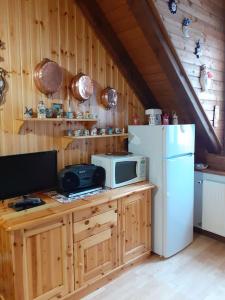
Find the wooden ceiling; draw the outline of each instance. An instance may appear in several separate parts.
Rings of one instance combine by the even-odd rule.
[[[142,0],[136,0],[132,1],[126,0],[119,0],[115,1],[105,0],[76,0],[85,15],[92,24],[108,50],[115,56],[116,49],[115,40],[111,40],[110,34],[104,31],[104,27],[109,27],[111,31],[126,52],[126,54],[134,65],[152,93],[154,101],[149,101],[149,106],[154,108],[154,104],[169,112],[174,111],[178,113],[180,122],[185,123],[191,122],[196,124],[197,142],[204,143],[208,151],[215,152],[220,152],[221,147],[213,129],[204,112],[182,66],[170,41],[167,33],[156,10],[152,1]],[[123,52],[123,56],[117,57],[117,61],[119,60],[123,61],[125,56]],[[125,69],[129,69],[129,65],[125,62]],[[113,43],[109,49],[110,40]],[[145,107],[148,107],[148,103],[145,102]]]

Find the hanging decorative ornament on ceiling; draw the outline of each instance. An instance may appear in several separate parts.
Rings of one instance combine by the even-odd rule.
[[[200,66],[200,83],[202,91],[203,92],[208,91],[212,86],[212,81],[213,75],[209,70],[208,72],[207,67],[205,64]]]
[[[0,68],[0,106],[4,104],[5,100],[5,95],[7,91],[8,87],[8,86],[7,82],[5,78],[8,74],[8,72],[2,68]]]
[[[202,51],[200,43],[200,41],[199,39],[196,43],[196,45],[194,53],[198,59],[202,56]]]
[[[169,0],[168,5],[169,9],[172,14],[176,14],[177,10],[177,4],[176,0]]]
[[[191,23],[191,19],[187,18],[184,18],[182,24],[182,29],[184,37],[188,38],[190,37],[190,33],[189,26]]]

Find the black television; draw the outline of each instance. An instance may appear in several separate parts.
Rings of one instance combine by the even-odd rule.
[[[21,196],[41,191],[45,191],[50,190],[56,188],[57,184],[57,151],[53,150],[54,151],[50,151],[31,153],[14,155],[4,156],[0,156],[0,200],[3,200],[14,197]]]

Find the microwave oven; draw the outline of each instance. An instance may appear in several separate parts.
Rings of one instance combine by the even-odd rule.
[[[140,155],[133,155],[133,154],[121,156],[102,154],[92,155],[92,163],[96,165],[104,168],[106,172],[106,178],[105,185],[110,188],[115,188],[130,184],[135,183],[146,180],[146,158]]]

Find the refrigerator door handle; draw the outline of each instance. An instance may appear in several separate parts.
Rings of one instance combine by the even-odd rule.
[[[193,153],[185,153],[187,154],[182,154],[169,157],[166,157],[166,159],[173,159],[185,157],[191,157],[195,154]]]

